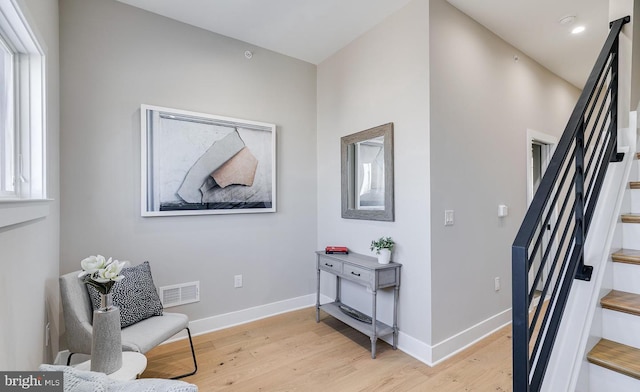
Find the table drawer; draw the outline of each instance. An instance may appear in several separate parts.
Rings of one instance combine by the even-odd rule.
[[[332,272],[337,273],[342,273],[343,263],[340,261],[338,261],[330,259],[322,259],[322,257],[319,261],[319,268],[322,269]]]
[[[344,268],[344,274],[353,280],[360,281],[364,283],[368,283],[371,282],[371,271],[351,265],[345,264],[343,268]]]

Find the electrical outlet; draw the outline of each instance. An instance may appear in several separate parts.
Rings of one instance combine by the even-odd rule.
[[[494,284],[494,289],[495,291],[499,291],[500,289],[500,277],[495,277]]]
[[[239,288],[243,287],[243,279],[242,275],[235,275],[234,278],[234,286],[235,288]]]

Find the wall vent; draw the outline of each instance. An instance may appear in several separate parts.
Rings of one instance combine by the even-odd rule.
[[[199,280],[194,282],[191,282],[161,287],[159,288],[160,294],[160,298],[164,308],[166,308],[200,301],[199,296]]]

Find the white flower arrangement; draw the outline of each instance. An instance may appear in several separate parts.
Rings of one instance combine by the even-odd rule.
[[[85,283],[94,287],[102,294],[107,294],[110,292],[113,285],[124,278],[124,276],[120,274],[122,270],[129,262],[125,261],[112,260],[111,256],[107,261],[103,255],[99,255],[95,256],[89,256],[81,261],[82,272],[77,276],[80,278],[84,277],[84,281]]]

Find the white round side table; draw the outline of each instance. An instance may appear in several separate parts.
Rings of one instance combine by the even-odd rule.
[[[143,372],[146,369],[147,361],[146,357],[142,354],[137,352],[131,352],[127,351],[122,353],[123,359],[121,368],[113,373],[106,375],[110,378],[118,380],[136,380]],[[89,371],[91,367],[91,360],[74,365],[72,367],[85,371]]]

